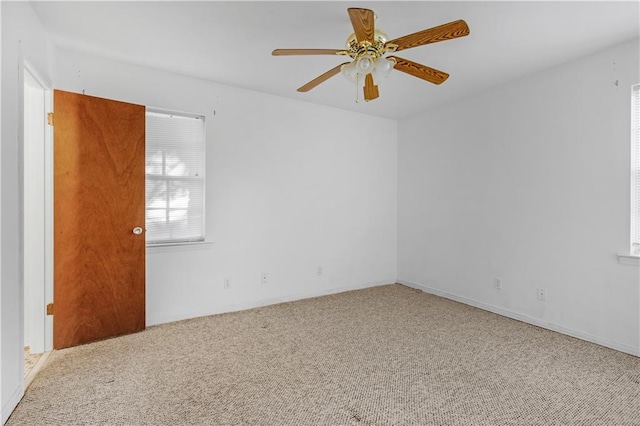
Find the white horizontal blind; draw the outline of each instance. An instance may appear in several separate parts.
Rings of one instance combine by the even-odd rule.
[[[632,153],[632,186],[631,203],[632,207],[631,218],[631,254],[640,254],[640,84],[632,86],[632,113],[631,117]]]
[[[154,111],[148,109],[146,113],[146,234],[147,244],[156,244],[204,241],[205,128],[204,117],[192,115]]]

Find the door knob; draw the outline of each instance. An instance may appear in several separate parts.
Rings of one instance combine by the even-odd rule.
[[[133,234],[138,235],[142,234],[144,231],[145,230],[141,227],[138,226],[133,228]]]

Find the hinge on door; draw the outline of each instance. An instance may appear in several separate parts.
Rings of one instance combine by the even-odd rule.
[[[54,313],[54,304],[52,303],[50,303],[46,305],[46,315],[53,315]]]
[[[47,121],[48,125],[53,126],[54,124],[54,116],[52,112],[49,112],[47,115]]]

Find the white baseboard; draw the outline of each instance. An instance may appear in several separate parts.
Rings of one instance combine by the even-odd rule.
[[[14,391],[12,395],[2,407],[1,414],[1,424],[4,425],[22,398],[24,394],[24,390],[22,386],[18,386]]]
[[[421,290],[427,293],[435,295],[488,311],[533,325],[573,337],[636,356],[640,356],[640,348],[606,339],[583,332],[552,323],[520,313],[512,311],[492,305],[470,299],[424,285],[408,281],[398,280],[398,283],[415,289]]]
[[[396,279],[377,281],[323,290],[315,290],[256,300],[240,303],[223,305],[209,308],[205,310],[192,311],[181,314],[172,314],[149,318],[147,322],[149,326],[157,325],[194,318],[225,313],[241,311],[271,305],[335,294],[350,291],[392,284],[396,283]]]
[[[25,378],[24,381],[24,387],[25,393],[35,378],[46,364],[47,361],[52,351],[47,351],[43,352],[39,359]]]

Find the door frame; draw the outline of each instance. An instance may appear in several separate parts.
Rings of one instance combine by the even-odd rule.
[[[44,167],[44,189],[43,200],[44,210],[41,216],[44,223],[44,235],[42,235],[43,259],[43,281],[44,305],[53,301],[53,132],[51,126],[45,125],[43,145],[44,149],[44,164],[40,165]],[[24,74],[28,73],[42,89],[44,94],[44,108],[42,120],[46,121],[46,112],[52,112],[53,104],[53,86],[50,80],[35,67],[26,57],[23,61],[23,75],[22,82],[23,88],[25,83]],[[42,326],[33,335],[34,339],[42,342],[41,348],[46,352],[52,351],[53,321],[52,317],[46,315],[45,306],[42,307],[34,316]],[[28,259],[25,259],[24,246],[28,233],[25,227],[25,218],[26,212],[22,211],[20,226],[20,234],[22,239],[21,262],[21,274],[23,297],[29,297],[25,293],[24,272]],[[25,153],[24,116],[22,122],[22,149],[20,155],[23,165],[21,172],[20,192],[21,208],[24,208],[25,179],[24,175],[28,159]],[[23,311],[22,324],[22,340],[24,342],[25,324]],[[25,97],[23,91],[21,114],[24,115],[24,107]]]

